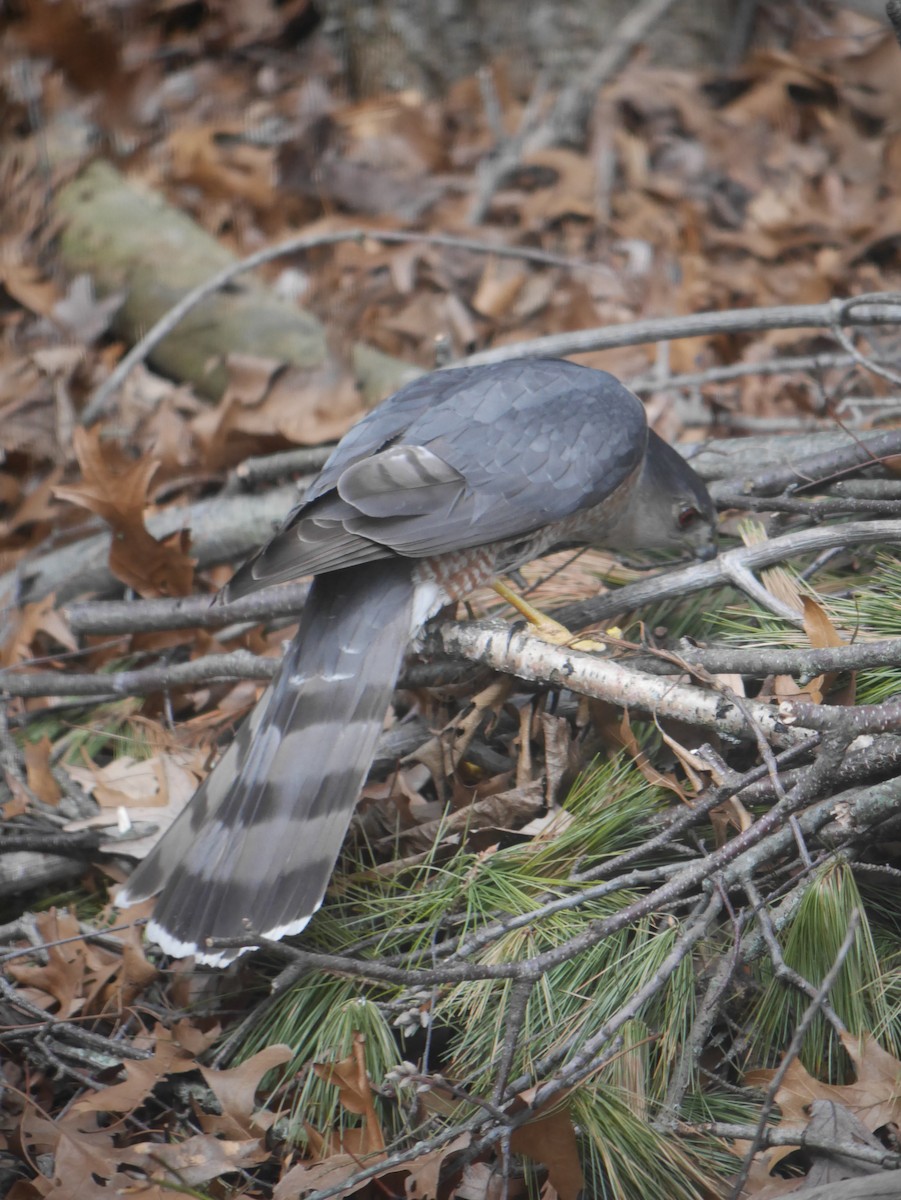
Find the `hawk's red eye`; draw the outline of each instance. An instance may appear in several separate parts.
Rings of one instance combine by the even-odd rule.
[[[678,517],[678,523],[681,529],[685,529],[694,523],[701,515],[699,511],[693,507],[686,507],[681,510]]]

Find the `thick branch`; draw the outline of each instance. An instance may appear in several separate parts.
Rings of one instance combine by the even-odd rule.
[[[624,665],[585,652],[553,646],[532,635],[513,631],[506,625],[494,621],[462,625],[444,624],[437,634],[445,651],[530,681],[544,681],[659,718],[669,717],[745,739],[753,734],[746,717],[738,706],[720,695],[691,685],[675,683],[666,678],[643,675]],[[772,707],[746,700],[743,707],[766,736],[782,744],[795,743],[806,735],[785,725]]]
[[[901,545],[901,520],[863,521],[792,532],[751,547],[740,547],[720,555],[717,559],[648,578],[591,600],[567,606],[553,615],[570,628],[581,628],[670,597],[687,595],[719,586],[735,586],[744,589],[746,573],[771,566],[795,555],[814,554],[830,548],[880,544]],[[800,625],[800,614],[792,618]]]

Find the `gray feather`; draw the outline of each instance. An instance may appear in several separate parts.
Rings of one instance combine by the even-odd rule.
[[[414,594],[410,565],[393,560],[376,567],[325,576],[314,583],[299,630],[274,681],[189,806],[131,877],[119,901],[121,907],[162,890],[149,934],[171,953],[196,953],[200,961],[222,966],[237,954],[206,949],[205,939],[245,936],[249,930],[278,937],[299,930],[319,907],[362,785],[366,778],[411,630]]]
[[[437,373],[407,386],[366,417],[343,438],[300,507],[290,514],[281,532],[235,575],[226,592],[232,598],[273,583],[394,555],[425,557],[522,536],[603,502],[633,476],[644,456],[648,432],[642,403],[613,376],[563,361],[532,359]],[[336,521],[334,538],[324,540],[315,532]]]

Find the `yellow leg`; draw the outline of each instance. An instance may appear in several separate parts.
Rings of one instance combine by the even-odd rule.
[[[594,638],[581,638],[570,631],[563,625],[539,610],[501,581],[496,581],[491,585],[497,594],[521,614],[529,623],[538,637],[552,644],[561,645],[583,650],[606,650],[604,643]],[[619,629],[610,629],[611,636],[620,636]]]

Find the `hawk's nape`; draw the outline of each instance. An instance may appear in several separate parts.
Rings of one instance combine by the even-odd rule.
[[[245,950],[215,946],[217,939],[279,938],[300,931],[319,907],[374,752],[407,644],[426,619],[476,587],[562,545],[593,544],[618,549],[670,549],[707,557],[715,549],[713,504],[702,482],[680,456],[648,430],[641,402],[611,375],[563,361],[527,358],[490,366],[443,371],[417,379],[370,413],[342,439],[303,501],[272,540],[237,573],[226,591],[229,597],[305,575],[316,576],[297,631],[275,679],[191,802],[119,893],[120,908],[160,892],[148,935],[170,953],[220,967]]]

